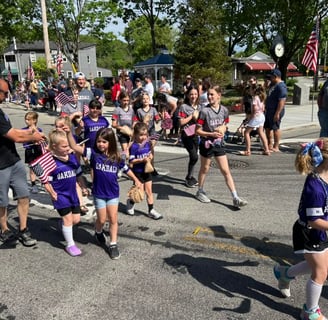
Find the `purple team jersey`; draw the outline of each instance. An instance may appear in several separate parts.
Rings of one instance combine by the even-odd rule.
[[[149,141],[146,141],[146,143],[140,144],[134,141],[132,145],[131,144],[129,155],[130,153],[129,160],[130,162],[134,160],[135,159],[142,159],[149,156],[151,153],[151,145]],[[138,164],[133,164],[133,166],[132,171],[136,173],[143,173],[145,168],[145,163],[136,163]]]
[[[85,155],[90,161],[90,165],[93,170],[93,183],[92,192],[95,197],[103,199],[114,199],[119,197],[119,187],[117,174],[119,170],[123,170],[124,174],[129,171],[129,167],[125,163],[125,161],[118,162],[114,162],[108,159],[106,155],[99,153],[95,151],[91,148],[85,148]]]
[[[75,155],[70,153],[69,158],[66,162],[54,157],[56,164],[56,168],[51,174],[48,179],[48,181],[52,186],[54,190],[57,194],[57,200],[53,201],[54,209],[61,209],[70,207],[75,206],[79,206],[79,201],[76,189],[76,176],[82,173],[81,167]]]
[[[327,216],[328,214],[328,206],[327,202],[328,186],[320,177],[314,174],[310,174],[306,179],[303,189],[298,211],[299,216],[301,221],[305,222],[312,221],[319,219],[328,220]],[[311,235],[315,237],[318,241],[326,241],[327,237],[326,232],[314,229],[312,229]]]
[[[86,147],[94,148],[96,137],[97,131],[102,128],[106,128],[110,125],[107,119],[103,116],[99,116],[98,120],[96,121],[92,120],[89,116],[86,116],[82,119],[84,123],[84,139],[90,138],[89,139],[85,144]]]

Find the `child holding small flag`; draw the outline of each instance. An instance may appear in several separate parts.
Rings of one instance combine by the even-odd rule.
[[[70,147],[67,138],[66,132],[60,129],[54,129],[49,135],[49,149],[51,150],[56,166],[55,170],[50,174],[44,186],[51,197],[54,207],[62,218],[60,225],[61,230],[67,243],[65,250],[68,254],[74,257],[82,254],[81,250],[76,245],[73,238],[73,225],[74,225],[80,222],[80,205],[78,196],[76,190],[77,176],[82,174],[82,169],[76,157],[73,153],[70,153]]]

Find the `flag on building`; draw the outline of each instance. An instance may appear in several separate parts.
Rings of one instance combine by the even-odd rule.
[[[30,163],[29,166],[40,180],[43,184],[47,183],[49,175],[56,169],[56,163],[51,152],[47,151],[39,157]]]
[[[31,59],[29,59],[27,74],[28,81],[29,80],[34,80],[35,75],[34,70],[33,68]]]
[[[7,79],[10,84],[12,84],[13,79],[12,76],[11,68],[9,63],[8,62],[8,67],[7,72],[8,70],[7,75]]]
[[[301,63],[305,66],[310,70],[313,70],[314,73],[316,73],[317,68],[319,40],[319,19],[317,19],[316,23],[312,31],[309,39],[306,45],[306,47],[304,55]]]
[[[56,66],[57,74],[60,75],[61,73],[62,63],[63,61],[61,52],[58,48],[56,58]]]
[[[72,96],[69,96],[67,95],[63,92],[62,92],[55,97],[55,101],[57,102],[57,106],[59,106],[59,107],[64,105],[70,103],[74,102],[74,100]]]

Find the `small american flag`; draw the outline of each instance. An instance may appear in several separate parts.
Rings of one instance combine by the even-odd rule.
[[[34,80],[35,75],[34,70],[33,68],[31,59],[29,59],[29,61],[27,75],[28,80]]]
[[[161,134],[156,132],[155,133],[150,136],[149,135],[149,140],[153,140],[158,141],[161,136]]]
[[[55,97],[55,102],[56,100],[57,104],[59,107],[66,104],[70,103],[74,101],[73,97],[71,96],[66,95],[64,92],[61,92],[60,94]]]
[[[316,73],[317,67],[318,51],[319,39],[319,19],[317,19],[317,21],[312,31],[309,39],[306,45],[306,47],[304,55],[301,63],[305,66],[310,70],[313,70],[315,74]]]
[[[62,55],[59,49],[57,51],[56,62],[56,66],[57,74],[60,75],[61,73],[62,61],[63,63]]]
[[[56,164],[51,152],[45,152],[45,153],[30,163],[29,166],[37,176],[43,184],[47,183],[49,175],[56,169]]]
[[[89,114],[89,106],[87,105],[83,105],[83,116],[85,116]]]

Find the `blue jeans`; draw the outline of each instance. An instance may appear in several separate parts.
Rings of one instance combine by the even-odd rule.
[[[318,114],[318,118],[321,130],[320,131],[320,137],[328,137],[328,110],[324,109],[319,109]]]

